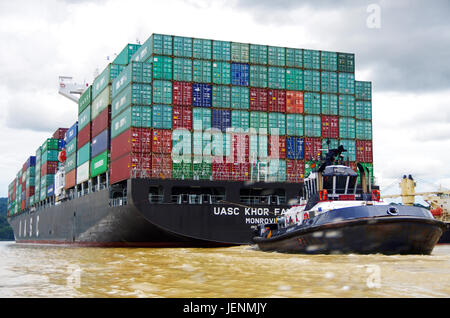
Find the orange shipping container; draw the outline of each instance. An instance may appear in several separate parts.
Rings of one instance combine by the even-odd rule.
[[[71,188],[75,186],[76,182],[76,169],[75,169],[71,171],[67,173],[66,172],[65,179],[65,188],[66,190]]]
[[[303,92],[295,91],[287,91],[286,94],[286,112],[289,113],[295,113],[302,114],[304,111],[304,94]]]

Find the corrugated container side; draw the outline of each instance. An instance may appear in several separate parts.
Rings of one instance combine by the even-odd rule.
[[[208,60],[211,60],[212,56],[212,42],[211,40],[203,39],[195,39],[194,37],[193,42],[193,57],[196,58]]]
[[[321,52],[317,50],[305,50],[307,49],[303,50],[303,65],[305,69],[309,69],[320,70],[321,66]]]
[[[249,96],[249,88],[247,87],[233,86],[231,88],[231,108],[236,109],[249,109],[250,105]]]
[[[168,80],[172,80],[173,74],[173,62],[172,57],[164,56],[153,56],[152,61],[153,69],[152,74],[153,72],[153,78],[156,79]]]
[[[213,85],[212,90],[212,107],[219,108],[230,108],[231,106],[231,87],[227,86],[219,85]]]
[[[266,45],[262,45],[250,44],[250,63],[253,64],[261,64],[266,65],[268,62],[268,48]]]
[[[122,50],[116,57],[113,62],[115,64],[128,65],[130,62],[132,57],[141,46],[140,44],[127,44]]]
[[[231,42],[222,41],[218,41],[214,40],[213,43],[213,60],[220,61],[230,61],[231,59]]]
[[[286,48],[286,66],[291,67],[303,68],[303,49],[298,49]]]
[[[320,158],[322,144],[322,140],[319,138],[312,138],[306,137],[304,141],[305,143],[305,157],[304,155],[305,160],[319,160]]]
[[[193,71],[192,60],[185,58],[174,58],[173,63],[173,80],[178,81],[184,81],[191,82],[193,77]]]
[[[199,83],[211,83],[212,74],[211,65],[211,61],[199,60],[194,59],[193,62],[193,81]]]
[[[266,66],[258,65],[250,65],[250,87],[267,88],[268,86],[268,70]]]
[[[338,108],[339,110],[338,103],[338,95],[334,94],[321,94],[321,113],[324,115],[338,115]]]
[[[92,98],[92,85],[91,85],[87,87],[87,88],[80,97],[78,101],[78,114],[80,114],[85,110],[87,106],[91,104]]]
[[[325,138],[332,138],[336,139],[339,138],[339,117],[335,116],[323,115],[322,118],[322,137]]]
[[[192,104],[192,83],[184,82],[173,82],[172,94],[173,102],[174,105],[183,106],[191,106]]]

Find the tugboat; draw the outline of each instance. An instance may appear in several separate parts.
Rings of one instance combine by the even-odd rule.
[[[360,173],[361,182],[358,182],[358,174],[343,163],[341,154],[346,151],[342,145],[329,151],[324,162],[305,179],[306,204],[293,206],[272,224],[261,224],[256,227],[254,241],[262,251],[273,251],[285,253],[324,254],[346,254],[350,253],[363,254],[430,254],[446,228],[446,224],[435,219],[427,209],[412,206],[392,205],[383,202],[378,187],[372,186],[370,179],[362,165],[358,164],[357,168]]]

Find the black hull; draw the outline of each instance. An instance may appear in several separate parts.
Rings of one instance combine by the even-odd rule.
[[[447,228],[442,235],[437,244],[450,244],[450,223],[446,223],[447,227]]]
[[[349,207],[330,211],[316,216],[304,223],[273,231],[270,236],[255,236],[254,241],[262,251],[275,251],[285,253],[326,254],[342,253],[373,254],[430,254],[446,228],[445,223],[435,220],[426,209],[404,206],[396,206],[396,216],[389,215],[390,206],[381,205],[379,206]]]
[[[65,201],[58,205],[42,207],[34,212],[30,211],[8,218],[14,232],[16,242],[25,243],[72,244],[90,246],[151,246],[155,247],[216,246],[250,244],[253,234],[252,225],[268,222],[275,220],[275,215],[290,207],[286,205],[256,205],[252,210],[240,203],[239,194],[240,189],[248,187],[281,188],[285,190],[287,199],[298,197],[302,185],[281,183],[256,183],[248,185],[243,182],[230,182],[179,180],[129,179],[126,184],[127,196],[127,205],[111,206],[110,189],[100,190],[72,200]],[[226,191],[226,199],[220,203],[210,204],[182,204],[170,203],[171,188],[192,185],[203,187],[223,187]],[[164,191],[164,199],[162,203],[150,203],[148,194],[151,186],[163,187]]]

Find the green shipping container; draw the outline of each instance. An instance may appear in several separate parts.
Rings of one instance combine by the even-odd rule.
[[[268,181],[277,182],[282,182],[286,181],[286,160],[280,159],[272,159],[268,161]]]
[[[74,153],[76,152],[77,148],[77,137],[74,137],[66,146],[66,155],[69,156]]]
[[[78,131],[81,131],[91,120],[91,106],[88,106],[78,117]]]
[[[356,100],[358,100],[371,101],[372,97],[372,82],[355,81],[355,96]]]
[[[193,58],[195,58],[207,60],[211,60],[212,56],[212,42],[211,40],[203,39],[195,39],[194,37],[193,42]]]
[[[303,76],[304,81],[303,86],[305,91],[316,92],[320,92],[321,88],[320,78],[321,76],[319,71],[306,70],[305,69],[303,73],[304,77]]]
[[[53,138],[48,138],[43,144],[41,147],[41,157],[43,153],[48,150],[58,150],[58,140]]]
[[[250,44],[250,63],[253,64],[261,64],[266,65],[268,62],[268,47],[264,45],[260,45]]]
[[[270,112],[268,115],[268,122],[269,134],[274,135],[278,134],[279,135],[286,135],[286,115],[281,113],[274,112]]]
[[[172,104],[172,82],[168,81],[155,80],[154,82],[153,80],[153,103],[156,104]]]
[[[336,72],[338,69],[337,53],[335,52],[330,52],[322,51],[321,54],[321,69],[325,71],[332,71]]]
[[[173,155],[180,156],[184,156],[189,155],[189,157],[192,153],[192,137],[191,133],[185,130],[176,130],[172,131],[172,139],[173,147],[172,145]],[[179,160],[178,156],[177,158],[173,157],[174,161],[175,159]]]
[[[355,78],[354,74],[350,73],[339,73],[338,78],[338,92],[341,94],[349,94],[354,95],[355,93]]]
[[[131,59],[132,57],[137,51],[141,46],[140,44],[127,44],[122,51],[118,54],[116,58],[114,59],[113,64],[127,65],[130,64]]]
[[[227,62],[213,62],[212,65],[212,82],[216,84],[220,84],[229,85],[231,84],[231,64]]]
[[[304,119],[305,135],[305,136],[310,137],[321,137],[321,131],[322,127],[321,122],[321,116],[317,115],[305,115]]]
[[[213,60],[218,61],[230,61],[231,59],[231,44],[230,42],[220,41],[215,41],[214,39],[213,44]]]
[[[192,151],[194,155],[206,156],[210,156],[211,154],[211,132],[194,131],[192,135]]]
[[[41,163],[42,165],[46,163],[48,161],[58,161],[58,157],[59,151],[57,150],[47,150],[42,153]]]
[[[350,117],[340,117],[339,120],[339,137],[345,139],[355,139],[356,132],[355,119]]]
[[[248,87],[236,86],[232,86],[231,91],[231,108],[236,109],[249,109],[250,102],[249,99],[249,89]]]
[[[77,152],[77,167],[78,167],[87,162],[90,160],[90,156],[91,144],[89,141],[87,144],[80,148]]]
[[[299,91],[303,90],[303,72],[301,69],[291,68],[287,68],[286,71],[286,89],[289,90],[294,90]]]
[[[248,131],[249,127],[249,112],[245,111],[233,110],[232,113],[232,128],[236,129],[240,128],[244,132]]]
[[[303,66],[303,51],[302,49],[298,49],[286,48],[286,65],[287,67],[291,67],[302,68]]]
[[[274,89],[285,89],[286,87],[286,71],[284,68],[276,67],[268,67],[268,87]]]
[[[305,69],[316,70],[320,70],[321,66],[321,52],[317,50],[304,50],[303,53],[303,64]]]
[[[210,61],[200,60],[195,60],[197,59],[193,60],[193,81],[199,83],[210,83],[212,74],[211,67],[211,63]]]
[[[172,80],[173,63],[172,58],[173,57],[161,56],[154,56],[152,60],[153,66],[153,78],[155,79],[159,79]]]
[[[95,177],[102,174],[107,172],[109,167],[109,151],[106,151],[92,159],[90,163],[90,175],[91,177]]]
[[[250,65],[250,86],[254,87],[263,88],[267,88],[268,86],[268,70],[266,66],[254,65]]]
[[[132,58],[133,61],[141,62],[145,62],[149,60],[153,54],[158,55],[166,55],[170,56],[173,55],[173,41],[172,36],[168,35],[154,34],[149,37],[146,41],[137,51]]]
[[[183,57],[192,58],[193,45],[192,38],[186,37],[174,36],[173,39],[173,55],[179,57]]]
[[[67,173],[75,169],[77,165],[77,153],[75,152],[68,156],[64,164],[65,170],[66,174]]]
[[[266,112],[260,112],[254,111],[256,112],[251,111],[253,112],[250,112],[250,128],[256,129],[255,130],[255,132],[258,133],[263,134],[267,134],[268,132],[268,113]]]
[[[172,174],[173,178],[178,179],[192,179],[192,175],[193,165],[191,161],[189,161],[193,159],[184,159],[183,161],[179,162],[173,161],[172,166]]]
[[[286,132],[287,136],[304,136],[304,119],[303,115],[299,114],[287,114],[286,119],[287,123],[286,124]]]
[[[152,123],[152,127],[154,128],[161,129],[172,129],[172,107],[167,105],[153,105]]]
[[[112,91],[111,95],[113,99],[126,87],[131,83],[141,83],[150,84],[152,81],[152,65],[147,63],[131,62],[113,82],[112,85]]]
[[[111,99],[111,86],[107,86],[101,93],[97,95],[97,96],[93,101],[91,107],[91,120],[92,120],[97,117],[100,113],[110,105],[111,105],[112,100]]]
[[[339,141],[336,139],[323,139],[322,142],[322,149],[326,149],[322,152],[323,154],[324,159],[328,151],[325,150],[336,149],[337,149],[339,145]],[[328,143],[329,140],[329,145]]]
[[[354,54],[344,53],[338,53],[338,71],[341,72],[345,72],[354,73],[355,69],[355,58]]]
[[[335,93],[335,95],[338,91],[338,76],[336,72],[330,72],[325,71],[321,72],[321,91],[324,93]]]
[[[325,115],[338,115],[338,109],[339,111],[338,102],[338,96],[334,94],[322,94],[321,96],[321,100],[322,114]]]
[[[259,159],[267,159],[268,157],[268,136],[266,135],[255,135],[253,134],[249,136],[249,158],[251,163],[256,163],[258,158]]]
[[[243,43],[232,42],[231,45],[231,61],[236,62],[245,63],[249,63],[249,58],[250,52],[249,44]]]
[[[270,46],[268,48],[268,64],[271,65],[276,66],[280,66],[284,67],[286,64],[286,52],[284,47],[280,47]]]
[[[363,120],[362,121],[358,120],[356,122],[356,139],[361,140],[372,140],[372,122]]]
[[[356,119],[369,120],[373,119],[372,118],[372,105],[371,101],[356,101],[355,104],[355,115]]]
[[[212,160],[210,156],[194,156],[193,159],[193,178],[195,179],[206,180],[211,179],[212,173]]]
[[[112,119],[111,126],[111,138],[113,139],[120,134],[131,127],[142,127],[147,128],[151,127],[152,119],[152,108],[149,106],[141,106],[138,105],[126,108],[120,113]]]
[[[193,107],[193,129],[196,130],[203,131],[211,128],[211,109],[209,108],[197,107]]]
[[[133,83],[128,86],[121,91],[112,102],[111,115],[113,119],[116,116],[126,108],[132,105],[152,105],[152,88],[151,84],[139,84]]]
[[[315,93],[305,92],[304,95],[304,113],[307,114],[317,114],[317,115],[321,113],[321,96],[319,93]]]
[[[216,108],[230,108],[231,106],[231,88],[228,86],[217,85],[213,85],[212,90],[212,106]]]
[[[121,65],[110,63],[104,70],[94,81],[92,87],[93,85],[92,92],[92,98],[93,100],[118,76],[125,67],[124,65]]]
[[[343,156],[345,161],[356,161],[356,144],[355,140],[343,139],[338,142],[345,147],[344,148],[348,151],[342,153]]]
[[[78,114],[80,114],[85,110],[87,106],[91,104],[92,100],[92,85],[90,85],[83,93],[79,99],[78,102]]]
[[[173,63],[173,80],[176,81],[182,81],[191,82],[193,77],[192,64],[192,60],[185,58],[174,58]]]
[[[353,95],[339,95],[339,116],[343,116],[354,117],[355,115],[355,100]]]

